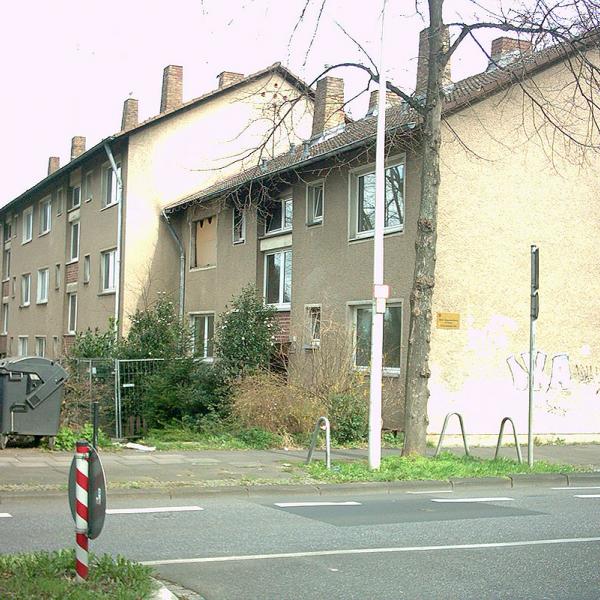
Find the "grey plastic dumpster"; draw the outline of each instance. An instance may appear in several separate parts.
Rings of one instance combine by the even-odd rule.
[[[5,448],[9,434],[14,435],[55,436],[58,432],[63,391],[63,385],[67,378],[67,373],[60,365],[48,359],[37,357],[22,357],[0,359],[0,450]]]

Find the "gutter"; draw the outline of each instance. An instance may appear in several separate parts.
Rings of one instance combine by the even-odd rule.
[[[183,323],[184,317],[185,286],[185,252],[181,240],[173,227],[165,210],[163,208],[161,214],[176,245],[179,251],[180,268],[179,271],[179,314],[180,322]]]
[[[121,256],[124,202],[123,201],[123,185],[121,176],[119,172],[110,147],[106,140],[103,145],[111,166],[111,168],[116,179],[119,193],[119,201],[117,227],[117,245],[115,253],[115,277],[116,283],[115,298],[114,321],[114,327],[115,339],[119,338],[119,322],[121,299]]]

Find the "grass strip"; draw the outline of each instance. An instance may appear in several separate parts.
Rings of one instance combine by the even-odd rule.
[[[75,550],[62,550],[52,552],[36,552],[32,553],[0,555],[0,597],[4,600],[57,600],[115,600],[145,600],[151,598],[156,588],[151,568],[132,562],[121,556],[114,558],[109,555],[96,556],[90,555],[89,579],[81,584],[75,581]]]
[[[314,462],[304,468],[313,479],[325,482],[392,481],[405,480],[447,480],[451,478],[486,477],[495,477],[521,473],[562,473],[583,470],[582,468],[569,465],[536,461],[531,469],[526,463],[521,463],[505,458],[493,460],[472,457],[458,456],[446,451],[435,458],[414,455],[405,457],[393,456],[382,458],[380,470],[370,470],[366,461],[358,461],[333,464],[331,471],[327,470],[323,462]]]

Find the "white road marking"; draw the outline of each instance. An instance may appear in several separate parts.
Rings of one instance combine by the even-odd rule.
[[[180,506],[176,507],[159,507],[137,508],[115,509],[107,509],[106,514],[126,514],[149,513],[176,512],[199,511],[205,510],[201,507],[197,506]]]
[[[491,497],[479,498],[451,498],[431,499],[432,502],[445,503],[471,503],[484,502],[507,501],[512,501],[515,499],[508,497]]]
[[[362,504],[360,502],[350,501],[345,502],[296,502],[280,503],[276,503],[273,505],[280,507],[308,507],[331,506],[358,506]]]
[[[434,494],[449,493],[453,493],[453,490],[434,490],[430,491],[411,491],[405,492],[408,494]]]
[[[600,498],[600,494],[592,494],[586,495],[580,494],[582,495],[574,495],[575,498]]]
[[[0,513],[0,518],[12,518],[12,515],[8,513]]]
[[[565,544],[600,542],[600,537],[592,537],[590,538],[571,538],[489,543],[431,546],[397,547],[368,548],[298,552],[286,553],[208,557],[144,561],[140,564],[152,566],[157,565],[206,563],[291,558],[303,558],[308,557],[371,554],[388,553],[425,552],[436,551],[499,548]]]
[[[566,486],[562,487],[556,487],[550,488],[553,490],[577,490],[596,489],[600,489],[600,486]]]

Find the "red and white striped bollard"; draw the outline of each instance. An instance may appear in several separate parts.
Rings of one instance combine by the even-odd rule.
[[[76,535],[76,580],[81,583],[88,578],[88,505],[89,473],[89,446],[86,440],[76,441]]]

